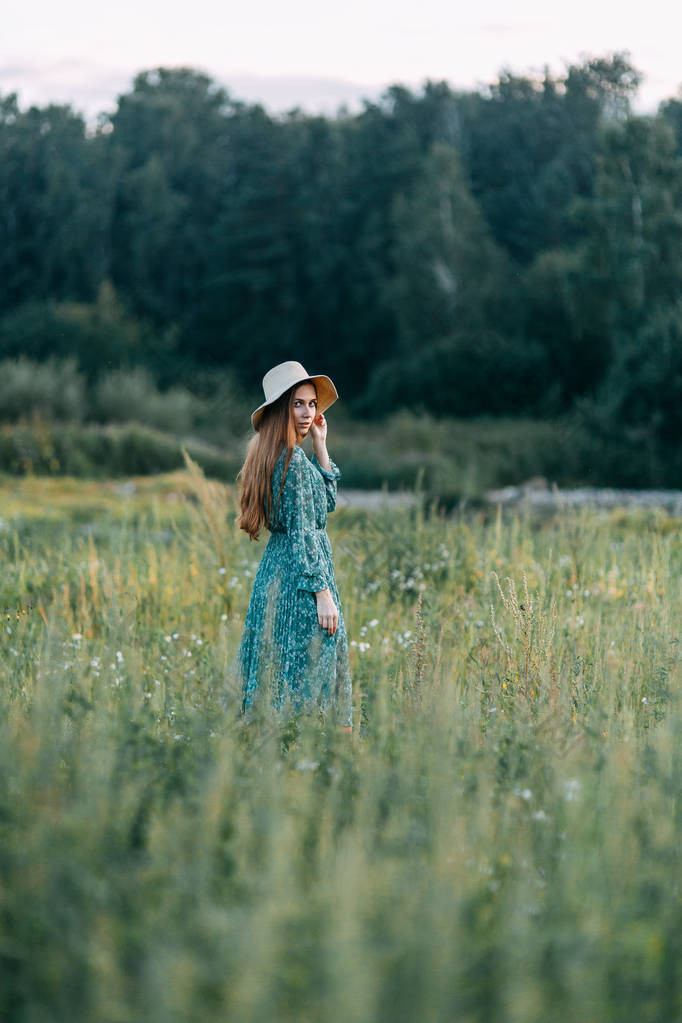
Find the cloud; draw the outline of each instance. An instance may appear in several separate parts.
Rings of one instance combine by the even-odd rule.
[[[94,118],[100,111],[114,109],[117,95],[128,88],[132,81],[132,75],[129,71],[99,65],[84,60],[63,60],[54,62],[37,62],[0,65],[0,93],[17,92],[21,106],[57,104],[70,104],[88,118]]]
[[[63,60],[54,62],[31,62],[0,65],[0,93],[17,92],[22,106],[56,103],[70,104],[89,120],[95,120],[99,113],[112,111],[120,94],[130,89],[137,70],[115,68],[82,60]],[[249,103],[260,103],[272,112],[283,112],[299,107],[309,113],[335,114],[343,104],[350,110],[360,109],[364,98],[375,100],[381,92],[381,87],[359,84],[338,78],[298,75],[277,75],[269,76],[247,73],[217,73],[201,67],[227,89],[233,98]]]

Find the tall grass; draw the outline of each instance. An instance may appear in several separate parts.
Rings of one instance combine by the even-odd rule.
[[[12,506],[0,523],[2,634],[0,679],[0,1017],[9,1021],[359,1020],[676,1020],[682,1011],[680,864],[682,809],[679,626],[682,611],[680,522],[664,516],[580,511],[539,523],[520,516],[444,517],[415,508],[385,514],[338,511],[329,523],[351,648],[357,729],[352,742],[313,717],[240,723],[231,669],[261,548],[235,532],[233,492],[205,481],[190,461],[195,499],[168,501],[162,492],[124,498],[89,484],[87,515],[69,503],[42,508],[13,485]]]

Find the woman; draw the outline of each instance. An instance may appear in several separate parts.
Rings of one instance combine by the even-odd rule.
[[[239,650],[243,713],[269,691],[275,708],[308,711],[317,709],[340,725],[343,731],[352,735],[352,692],[346,632],[334,575],[331,547],[325,528],[328,512],[335,509],[337,481],[342,473],[329,457],[326,446],[327,426],[323,412],[339,397],[329,376],[310,376],[299,362],[285,362],[271,369],[262,380],[266,400],[251,416],[255,431],[238,477],[241,487],[239,524],[254,541],[264,526],[271,532],[255,578]],[[310,433],[314,452],[310,461],[299,444]]]

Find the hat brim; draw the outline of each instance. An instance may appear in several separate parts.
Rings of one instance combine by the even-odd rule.
[[[251,415],[252,427],[256,430],[267,408],[291,388],[303,383],[311,381],[315,384],[318,404],[317,409],[318,414],[327,410],[338,398],[338,393],[331,379],[325,375],[312,375],[303,377],[299,380],[288,384],[277,394],[257,408]]]

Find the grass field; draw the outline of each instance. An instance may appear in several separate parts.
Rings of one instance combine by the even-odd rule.
[[[544,520],[479,512],[445,518],[413,507],[381,513],[339,510],[328,525],[351,647],[356,729],[352,742],[317,719],[240,721],[231,671],[252,580],[262,549],[234,528],[234,494],[194,470],[122,484],[6,477],[0,488],[2,646],[0,705],[0,1018],[9,1023],[184,1023],[188,1021],[511,1021],[678,1021],[682,1019],[682,710],[680,700],[681,522],[662,513],[576,512]]]

